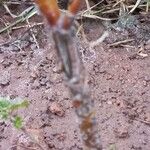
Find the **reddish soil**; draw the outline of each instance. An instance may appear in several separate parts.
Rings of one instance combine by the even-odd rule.
[[[13,99],[17,97],[28,100],[30,104],[29,108],[18,111],[24,117],[25,126],[30,133],[43,146],[45,150],[82,150],[82,145],[77,124],[77,120],[68,89],[65,85],[64,78],[64,74],[59,70],[57,57],[53,42],[47,36],[48,29],[46,29],[42,26],[39,26],[32,28],[41,49],[37,49],[30,31],[24,33],[25,27],[10,33],[11,41],[17,37],[21,36],[20,40],[14,44],[8,43],[0,47],[0,96],[8,96]],[[95,107],[99,134],[100,134],[104,150],[150,150],[150,42],[147,42],[144,46],[145,49],[143,53],[147,55],[138,55],[138,48],[125,48],[121,47],[115,48],[109,48],[108,43],[115,35],[110,32],[110,39],[94,48],[96,58],[89,55],[87,60],[84,63],[87,72],[89,88],[95,103]],[[38,149],[30,139],[26,135],[12,127],[10,123],[0,121],[0,150],[19,150]],[[94,21],[91,23],[85,23],[85,28],[88,39],[94,40],[98,37],[100,37],[104,29],[101,24]],[[7,33],[0,35],[0,44],[7,42],[9,37]],[[31,22],[39,19],[35,18]]]

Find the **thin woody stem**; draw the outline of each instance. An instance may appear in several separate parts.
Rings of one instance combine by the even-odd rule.
[[[66,81],[69,88],[72,94],[73,102],[77,116],[78,116],[80,130],[82,135],[83,142],[85,146],[85,149],[92,150],[102,150],[102,148],[99,135],[97,130],[97,126],[95,117],[95,113],[93,109],[94,105],[93,102],[88,94],[87,90],[84,89],[85,78],[85,74],[83,65],[80,59],[80,58],[77,47],[76,46],[74,42],[73,44],[72,38],[70,32],[72,32],[70,27],[70,30],[67,30],[67,32],[57,31],[56,30],[53,32],[55,44],[58,52],[58,55],[60,55],[64,69],[64,71],[67,77]],[[57,41],[56,39],[57,36]]]
[[[65,73],[68,78],[72,78],[72,66],[70,58],[70,54],[67,52],[68,46],[68,39],[67,39],[68,37],[66,33],[61,33],[59,30],[55,29],[57,30],[53,31],[53,38],[55,42],[56,47],[58,55],[62,62],[63,68]]]
[[[73,14],[75,15],[77,13],[80,6],[81,0],[72,0],[71,4],[68,6],[68,11]]]
[[[72,15],[71,17],[66,15],[65,17],[61,15],[57,18],[56,17],[57,22],[53,21],[55,18],[52,18],[52,16],[46,16],[48,14],[42,7],[41,10],[46,17],[48,19],[53,20],[49,22],[52,27],[53,38],[54,40],[58,55],[60,59],[63,66],[64,72],[66,76],[67,77],[66,82],[71,92],[73,100],[73,104],[75,108],[76,113],[78,117],[79,122],[79,126],[82,136],[84,147],[85,150],[102,150],[102,148],[99,135],[97,129],[95,115],[95,113],[93,109],[94,105],[88,93],[85,89],[85,70],[79,54],[79,50],[78,50],[74,40],[72,26],[74,18],[75,13],[76,14],[80,4],[80,0],[73,0],[71,4],[69,5],[68,9]],[[38,4],[43,2],[45,0],[38,0]],[[53,3],[49,2],[49,5],[53,5]],[[54,8],[51,6],[47,7],[45,8]],[[43,6],[41,3],[40,7]],[[68,22],[65,24],[66,20]],[[54,13],[55,15],[55,11],[54,9]],[[56,9],[57,11],[57,6]]]
[[[35,0],[35,1],[38,5],[41,11],[45,16],[47,19],[47,20],[51,26],[57,25],[56,24],[60,16],[60,12],[59,8],[57,4],[57,1],[55,0]]]

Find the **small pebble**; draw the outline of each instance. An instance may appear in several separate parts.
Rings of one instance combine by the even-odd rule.
[[[60,117],[64,116],[64,110],[63,110],[61,105],[59,103],[55,102],[51,103],[51,104],[49,108],[49,111],[54,114]]]

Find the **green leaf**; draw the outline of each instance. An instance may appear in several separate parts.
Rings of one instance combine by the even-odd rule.
[[[28,101],[24,100],[24,101],[20,103],[12,104],[10,109],[13,111],[18,109],[21,108],[27,108],[29,105]]]
[[[1,111],[3,112],[0,112],[0,116],[1,118],[6,120],[8,118],[9,114],[9,113],[5,111]]]
[[[20,129],[22,126],[23,119],[19,116],[17,116],[13,117],[12,115],[13,111],[17,110],[21,108],[27,108],[29,105],[28,101],[26,100],[23,101],[19,99],[19,101],[17,101],[18,99],[11,100],[7,98],[4,98],[0,97],[0,119],[6,120],[9,119],[7,120],[11,119],[10,120],[13,124],[15,128]]]
[[[9,108],[11,106],[11,102],[7,100],[0,98],[0,110],[7,108]]]
[[[23,121],[21,117],[20,116],[16,116],[13,121],[13,124],[15,128],[20,129],[22,126]]]

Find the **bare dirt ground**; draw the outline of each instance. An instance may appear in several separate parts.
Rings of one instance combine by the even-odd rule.
[[[58,63],[55,48],[51,38],[46,34],[51,32],[42,25],[33,27],[31,32],[30,30],[26,31],[26,27],[14,30],[8,33],[7,32],[0,35],[0,44],[8,42],[0,47],[0,96],[10,96],[12,99],[18,97],[29,100],[30,104],[29,108],[18,111],[23,116],[26,128],[38,141],[43,146],[45,150],[82,150],[82,145],[77,124],[77,120],[68,90],[64,83],[64,76],[58,66]],[[87,55],[87,59],[85,59],[84,64],[87,71],[88,85],[95,103],[95,107],[99,133],[100,134],[104,150],[150,150],[150,42],[146,41],[140,53],[138,46],[132,47],[109,47],[109,44],[115,42],[117,38],[121,40],[121,34],[113,31],[109,31],[109,37],[101,44],[94,48],[95,55]],[[34,149],[38,150],[38,148],[26,135],[12,127],[11,124],[0,121],[0,150],[21,150]],[[99,37],[100,37],[104,30],[103,25],[95,20],[84,22],[84,27],[88,40],[94,40]],[[6,14],[1,13],[0,17],[7,20],[11,20],[11,18]],[[30,20],[30,22],[39,22],[43,19],[36,17]],[[37,48],[32,35],[34,33],[40,48]],[[85,45],[85,55],[88,53]],[[1,22],[1,28],[3,25]]]

